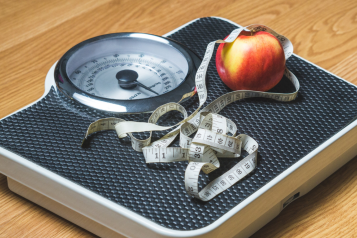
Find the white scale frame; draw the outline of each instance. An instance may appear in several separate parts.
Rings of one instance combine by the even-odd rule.
[[[300,197],[308,192],[350,160],[357,154],[357,119],[286,170],[214,222],[207,226],[196,230],[182,231],[166,228],[128,209],[74,183],[0,146],[0,172],[7,176],[8,184],[10,190],[72,222],[101,237],[120,237],[119,234],[130,237],[247,237],[251,235],[275,217],[282,211],[284,203],[291,201],[293,196],[299,192]],[[56,87],[53,79],[55,63],[49,71],[46,77],[44,94],[40,99],[13,113],[13,114],[25,109],[43,98],[50,90],[51,86]],[[196,19],[164,35],[168,36],[199,19]],[[240,27],[240,25],[226,19],[215,17]],[[294,55],[313,65],[331,74],[331,73],[296,55]],[[336,77],[356,87],[356,86],[338,76],[334,75]]]

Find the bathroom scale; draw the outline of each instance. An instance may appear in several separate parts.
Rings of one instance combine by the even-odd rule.
[[[0,172],[7,176],[9,189],[14,192],[101,237],[248,237],[270,221],[291,203],[308,192],[351,159],[357,154],[357,87],[343,79],[294,54],[286,62],[286,66],[299,80],[301,86],[295,101],[281,102],[265,98],[247,98],[228,105],[219,114],[235,122],[238,133],[248,135],[259,143],[256,169],[226,190],[208,201],[202,201],[189,195],[185,190],[184,178],[187,161],[147,164],[142,153],[133,150],[129,136],[121,139],[112,131],[101,131],[90,136],[84,146],[80,146],[90,124],[102,118],[114,117],[130,121],[147,122],[151,112],[161,105],[172,101],[179,102],[190,114],[200,106],[196,95],[181,100],[183,95],[195,89],[195,74],[204,56],[208,43],[226,37],[232,30],[242,27],[235,23],[219,17],[208,17],[194,20],[161,37],[148,34],[134,33],[116,33],[92,38],[73,47],[49,70],[45,80],[45,93],[40,99],[0,120]],[[219,78],[213,56],[206,73],[207,103],[231,91]],[[239,162],[240,158],[219,158],[220,168],[207,175],[202,173],[199,178],[200,186],[208,183],[227,171]],[[283,80],[270,91],[275,92],[292,93],[295,87]],[[180,121],[180,115],[169,113],[159,120],[161,125],[171,125]],[[161,138],[166,132],[153,132],[153,139]],[[136,138],[144,139],[148,133],[137,133]],[[123,51],[113,52],[119,41]],[[83,71],[92,73],[84,79]],[[63,72],[70,72],[65,78]]]

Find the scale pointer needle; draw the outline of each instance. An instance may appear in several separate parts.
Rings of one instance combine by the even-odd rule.
[[[139,82],[137,82],[137,86],[138,85],[143,88],[149,91],[154,93],[159,96],[159,94],[148,87],[147,87]]]

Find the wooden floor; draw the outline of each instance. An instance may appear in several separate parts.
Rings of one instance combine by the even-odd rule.
[[[294,43],[295,53],[357,85],[357,0],[304,0],[271,0],[267,1],[257,0],[203,0],[199,1],[187,0],[174,1],[160,0],[143,1],[125,0],[54,0],[50,1],[38,0],[0,0],[0,119],[39,98],[44,93],[44,80],[47,72],[53,63],[72,46],[88,38],[102,34],[126,31],[144,32],[160,35],[164,34],[195,18],[210,16],[224,17],[243,25],[258,23],[266,25],[289,38]],[[355,158],[310,192],[290,205],[277,217],[256,233],[253,237],[357,237],[357,158]],[[10,192],[6,184],[6,177],[0,174],[0,237],[94,237],[90,233],[30,202]]]

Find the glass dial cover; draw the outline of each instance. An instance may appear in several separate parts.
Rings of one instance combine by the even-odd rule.
[[[65,53],[58,63],[55,70],[55,79],[58,89],[67,96],[84,105],[105,111],[120,113],[134,113],[149,112],[166,103],[179,101],[185,93],[193,91],[195,86],[194,77],[200,62],[199,57],[187,47],[177,42],[167,38],[143,33],[117,33],[95,37],[80,43]]]

